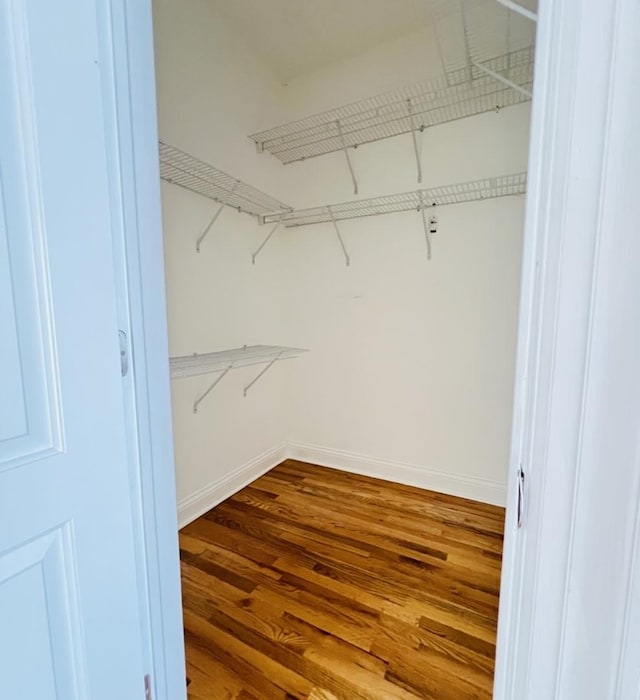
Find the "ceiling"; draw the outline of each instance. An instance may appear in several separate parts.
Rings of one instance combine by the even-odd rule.
[[[439,49],[443,70],[451,70],[466,65],[466,46],[477,61],[531,45],[534,40],[535,24],[500,5],[496,0],[210,0],[216,11],[232,28],[242,35],[256,54],[261,57],[283,83],[318,69],[327,64],[360,54],[380,43],[392,40],[431,24]],[[518,0],[527,8],[536,10],[537,0]]]
[[[354,56],[380,43],[403,35],[424,25],[427,20],[424,0],[211,0],[222,17],[246,38],[251,48],[267,63],[282,82],[313,71],[328,63]]]

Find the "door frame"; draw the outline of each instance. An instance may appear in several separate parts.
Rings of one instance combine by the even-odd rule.
[[[640,13],[635,0],[613,0],[603,3],[569,0],[540,0],[531,132],[516,379],[494,693],[494,700],[557,698],[628,698],[620,693],[632,654],[628,640],[640,634],[640,617],[636,615],[634,631],[629,630],[633,585],[639,590],[636,566],[640,537],[640,469],[637,438],[625,417],[640,406],[630,390],[640,382],[640,369],[625,361],[625,354],[603,350],[612,333],[628,352],[640,348],[640,324],[634,309],[640,294],[640,279],[628,271],[640,246],[631,242],[640,212],[638,197],[629,196],[629,183],[637,181],[635,168],[625,160],[625,151],[639,152],[640,140],[630,122],[640,109],[640,100],[632,90],[639,63],[636,50]],[[526,476],[524,524],[517,527],[518,470],[521,466]]]
[[[147,700],[185,700],[186,684],[178,542],[178,528],[172,424],[159,169],[152,8],[151,0],[100,0],[98,20],[101,52],[105,129],[107,133],[111,199],[117,279],[119,283],[120,327],[128,331],[130,356],[130,385],[125,384],[125,409],[128,422],[129,460],[133,515],[137,538],[136,547],[142,631],[147,674],[150,678]]]
[[[592,230],[590,255],[579,256],[566,265],[567,247],[583,222],[570,221],[566,195],[571,186],[587,198],[596,193],[605,169],[606,149],[588,149],[579,157],[570,150],[574,132],[585,128],[604,135],[608,123],[610,94],[605,67],[594,62],[611,57],[616,38],[613,28],[621,6],[629,6],[634,0],[592,3],[569,0],[540,0],[523,258],[511,454],[509,467],[505,547],[498,632],[495,700],[535,699],[519,692],[533,668],[553,686],[556,669],[530,654],[533,646],[559,645],[565,628],[570,552],[574,536],[579,465],[578,454],[566,469],[551,470],[539,460],[547,448],[550,429],[546,411],[555,399],[565,403],[558,407],[570,433],[581,423],[592,315],[590,291],[598,232]],[[132,478],[139,480],[141,521],[156,691],[154,697],[169,700],[184,698],[184,651],[176,540],[177,526],[173,457],[157,139],[151,0],[109,0],[112,11],[113,50],[120,68],[113,85],[119,107],[117,129],[120,148],[120,175],[123,185],[123,210],[130,212],[123,225],[126,255],[127,295],[134,362],[136,419],[135,436],[140,458]],[[584,291],[575,310],[582,323],[559,359],[554,339],[566,317],[561,314],[562,295],[574,285]],[[590,79],[592,100],[605,106],[581,115],[574,113],[577,85]],[[521,464],[527,476],[525,524],[520,530],[516,527],[518,470]],[[563,364],[579,363],[575,386],[557,397],[557,373]],[[543,589],[532,587],[531,574],[538,580],[549,575]],[[562,520],[549,526],[548,512],[560,513]],[[580,177],[595,170],[596,174],[580,188]],[[590,45],[593,59],[585,61],[584,46]],[[592,81],[595,70],[600,80]]]

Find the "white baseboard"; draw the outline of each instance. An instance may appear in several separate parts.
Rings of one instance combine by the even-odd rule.
[[[264,453],[235,469],[231,473],[219,478],[178,502],[178,518],[179,528],[183,527],[273,468],[287,458],[287,447],[285,443]]]
[[[287,457],[344,471],[426,489],[495,505],[504,506],[506,502],[506,485],[501,482],[476,477],[464,476],[435,471],[414,465],[393,462],[336,449],[293,442],[288,444],[286,453]]]
[[[506,485],[500,482],[474,477],[456,475],[427,469],[414,465],[384,460],[337,449],[293,442],[283,444],[262,454],[179,501],[178,506],[179,528],[183,527],[288,458],[294,459],[353,473],[426,489],[496,505],[504,506],[506,501]]]

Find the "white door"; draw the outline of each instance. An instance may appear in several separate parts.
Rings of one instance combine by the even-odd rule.
[[[144,697],[144,689],[121,378],[102,107],[95,3],[90,0],[0,0],[0,698],[11,700],[133,700]]]

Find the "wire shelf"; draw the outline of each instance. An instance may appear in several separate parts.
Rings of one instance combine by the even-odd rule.
[[[414,210],[419,211],[421,207],[438,207],[508,196],[521,195],[526,192],[526,172],[518,173],[402,193],[394,194],[324,206],[296,210],[282,216],[282,225],[289,228],[294,227],[364,217]],[[265,223],[278,221],[280,217],[268,214],[264,219]]]
[[[269,363],[275,360],[281,360],[294,358],[308,351],[304,349],[281,346],[255,345],[215,352],[174,357],[170,358],[170,375],[172,379],[189,377],[256,365]]]
[[[214,167],[174,147],[159,141],[160,175],[166,181],[248,214],[259,217],[271,212],[292,211],[292,207]]]
[[[259,150],[266,150],[286,164],[364,144],[528,101],[529,97],[489,76],[480,69],[472,65],[471,72],[466,68],[450,72],[440,79],[422,82],[251,135]],[[530,90],[533,82],[534,52],[533,46],[485,61],[479,64],[524,88]]]

